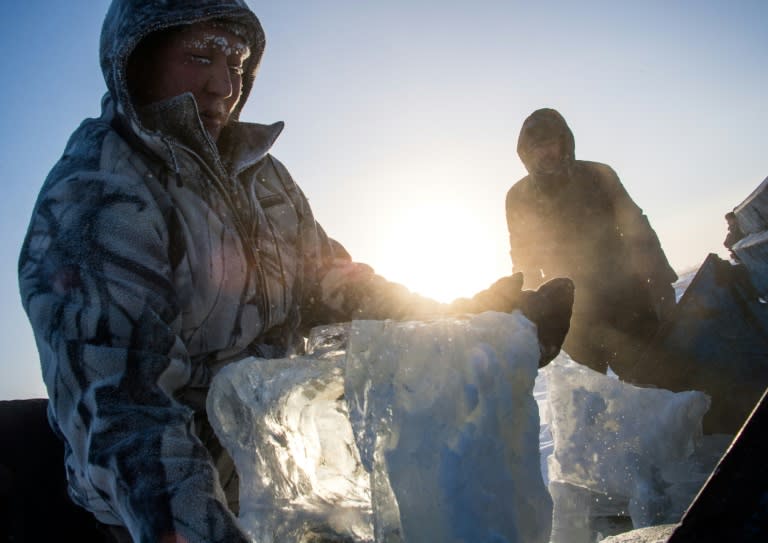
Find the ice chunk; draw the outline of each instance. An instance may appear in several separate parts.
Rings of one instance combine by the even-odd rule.
[[[270,360],[251,358],[226,367],[214,378],[208,398],[209,418],[222,444],[232,456],[240,476],[240,522],[255,542],[300,542],[307,534],[339,534],[357,541],[373,540],[369,475],[362,467],[344,402],[343,355],[324,357],[300,357]]]
[[[539,349],[535,326],[519,314],[486,313],[469,319],[400,324],[376,321],[356,323],[349,337],[346,392],[363,462],[373,472],[372,485],[377,541],[391,540],[397,533],[407,542],[438,541],[548,542],[553,507],[540,473],[538,447],[539,420],[533,389],[538,366]]]
[[[540,354],[536,329],[522,314],[489,313],[465,319],[444,319],[428,322],[359,321],[313,334],[308,343],[314,355],[277,360],[251,359],[227,366],[213,381],[207,408],[215,430],[234,460],[240,474],[240,521],[255,541],[283,543],[305,541],[313,532],[332,541],[420,542],[424,541],[475,542],[548,542],[553,507],[539,470],[538,410],[532,393]]]
[[[560,515],[561,507],[573,509],[573,503],[585,502],[583,517],[595,503],[613,504],[615,515],[627,512],[636,528],[667,522],[676,522],[708,475],[718,454],[696,454],[703,442],[701,421],[710,404],[709,396],[701,392],[693,391],[675,393],[661,389],[642,388],[626,384],[615,378],[598,373],[561,356],[546,368],[551,429],[554,440],[554,452],[549,461],[549,484],[555,498],[555,526],[553,530],[553,541],[575,542],[567,514]],[[585,491],[591,492],[591,505],[577,496]],[[566,534],[567,539],[560,539],[560,534]]]

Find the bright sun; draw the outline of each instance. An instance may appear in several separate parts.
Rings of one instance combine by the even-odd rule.
[[[508,249],[504,247],[506,232],[488,233],[499,228],[488,229],[488,218],[468,216],[468,208],[457,202],[422,202],[416,207],[399,209],[398,220],[387,229],[387,237],[379,242],[373,264],[377,272],[388,279],[402,284],[411,290],[439,301],[448,302],[460,296],[470,296],[487,287],[501,276],[509,274]]]

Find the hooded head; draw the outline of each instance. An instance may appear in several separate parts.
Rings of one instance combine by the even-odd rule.
[[[173,28],[186,26],[198,23],[210,23],[242,39],[250,49],[250,54],[243,65],[242,91],[230,119],[237,119],[249,95],[264,50],[265,36],[259,21],[243,0],[113,0],[102,27],[100,50],[100,62],[109,93],[117,105],[117,110],[133,123],[139,119],[129,90],[128,79],[128,62],[131,55],[142,41],[149,36]]]
[[[518,154],[529,173],[536,177],[563,175],[574,160],[575,144],[573,135],[565,120],[560,113],[553,109],[545,108],[534,111],[525,121],[521,128],[517,148]],[[557,145],[556,160],[547,163],[537,160],[538,156],[537,150],[547,146]]]

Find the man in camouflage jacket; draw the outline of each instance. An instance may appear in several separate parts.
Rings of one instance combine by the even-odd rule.
[[[307,200],[284,166],[268,152],[284,126],[244,123],[237,119],[250,91],[264,47],[264,34],[258,20],[243,0],[114,0],[103,24],[100,59],[108,89],[99,119],[86,119],[71,138],[40,192],[19,260],[21,298],[34,331],[48,393],[50,423],[65,445],[69,491],[73,500],[135,541],[233,542],[246,540],[236,521],[238,480],[231,460],[218,443],[205,417],[205,399],[211,379],[223,365],[250,356],[269,358],[300,352],[306,332],[314,325],[360,318],[383,319],[522,308],[536,321],[550,320],[545,306],[523,293],[520,275],[503,278],[479,295],[446,306],[418,296],[376,275],[370,267],[353,262],[341,244],[329,238],[315,220]],[[565,334],[562,325],[542,346],[542,359],[552,359]],[[560,315],[570,315],[570,282],[559,284],[565,298]]]

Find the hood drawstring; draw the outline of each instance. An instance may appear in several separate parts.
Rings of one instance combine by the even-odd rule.
[[[174,174],[176,179],[176,186],[181,189],[184,185],[181,174],[180,168],[176,154],[171,143],[167,138],[163,138],[163,142],[168,150],[171,160]]]

